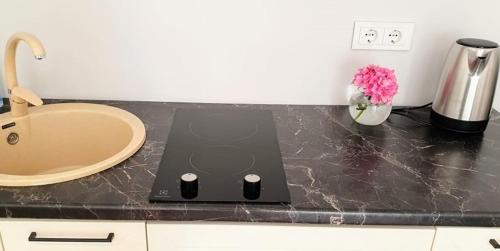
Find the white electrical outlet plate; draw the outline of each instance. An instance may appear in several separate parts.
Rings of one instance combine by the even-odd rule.
[[[411,46],[414,28],[414,23],[402,22],[374,22],[356,21],[355,23],[352,44],[352,49],[375,50],[410,50]]]

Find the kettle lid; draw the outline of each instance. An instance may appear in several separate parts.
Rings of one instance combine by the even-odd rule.
[[[500,46],[496,43],[492,41],[482,39],[468,38],[464,38],[456,41],[459,44],[464,46],[478,48],[491,49],[499,47]]]

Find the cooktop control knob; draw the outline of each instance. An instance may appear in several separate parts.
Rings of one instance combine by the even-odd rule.
[[[244,177],[244,188],[243,186],[244,197],[250,200],[255,200],[259,198],[260,197],[261,183],[261,179],[258,175],[254,174],[249,174]]]
[[[186,199],[192,199],[198,196],[198,177],[196,174],[190,173],[186,173],[181,176],[180,182],[181,184],[181,196]]]

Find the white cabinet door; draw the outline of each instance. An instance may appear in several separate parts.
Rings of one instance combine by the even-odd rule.
[[[198,223],[152,223],[148,222],[147,226],[149,251],[258,251],[371,251],[430,251],[435,231],[432,227],[415,228],[409,227],[391,227],[319,226],[292,224],[273,225],[263,224]]]
[[[433,247],[433,251],[489,251],[500,250],[500,247],[495,248],[494,245],[496,241],[500,246],[500,228],[488,228],[466,227],[437,227],[437,229]]]
[[[5,251],[147,251],[146,235],[145,228],[145,222],[92,221],[72,221],[36,220],[0,220],[0,231]]]

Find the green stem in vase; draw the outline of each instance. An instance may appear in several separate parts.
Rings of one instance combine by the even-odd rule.
[[[367,108],[367,104],[365,104],[359,103],[356,108],[357,112],[358,111],[354,119],[355,121],[359,121],[358,120],[363,113]]]

